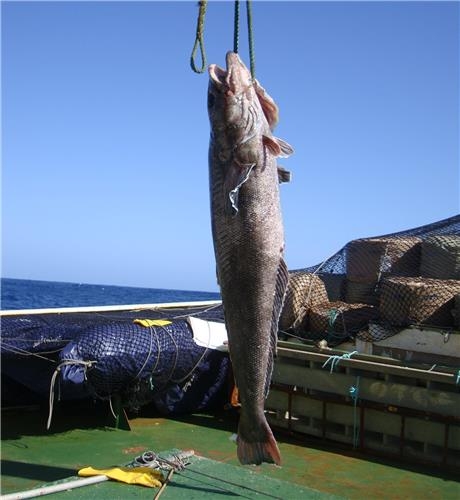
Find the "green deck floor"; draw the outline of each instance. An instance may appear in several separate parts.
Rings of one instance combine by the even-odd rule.
[[[282,468],[266,464],[259,467],[239,465],[236,458],[236,445],[230,438],[236,427],[234,419],[223,416],[194,415],[183,419],[135,418],[130,421],[132,431],[115,430],[101,425],[101,419],[87,410],[66,413],[58,407],[51,432],[44,431],[46,416],[45,412],[17,410],[2,412],[2,449],[1,492],[5,494],[39,487],[45,484],[74,477],[78,469],[88,465],[103,468],[126,463],[148,448],[157,452],[174,448],[185,450],[194,449],[196,456],[185,471],[176,473],[162,495],[161,499],[244,498],[265,498],[294,499],[302,498],[399,499],[460,499],[460,484],[455,473],[436,468],[415,467],[389,461],[378,460],[344,449],[333,448],[330,444],[311,439],[301,443],[286,436],[277,436],[283,460]],[[110,481],[48,496],[55,499],[87,498],[100,499],[153,498],[156,490],[139,486],[126,485]]]

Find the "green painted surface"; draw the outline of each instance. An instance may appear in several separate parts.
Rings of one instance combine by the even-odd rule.
[[[132,431],[116,430],[100,426],[104,420],[85,409],[66,414],[59,408],[50,433],[43,430],[47,415],[43,412],[4,412],[2,416],[2,494],[40,487],[44,484],[74,477],[78,469],[88,465],[103,468],[126,463],[147,449],[157,452],[174,448],[185,450],[193,449],[196,456],[185,471],[176,473],[162,495],[162,499],[188,499],[229,497],[246,498],[348,498],[353,499],[392,498],[460,499],[460,483],[455,481],[456,476],[439,468],[430,469],[409,467],[387,461],[376,461],[344,449],[335,449],[318,441],[299,442],[282,436],[278,439],[283,461],[282,468],[266,464],[259,467],[240,466],[237,461],[235,444],[231,439],[236,423],[234,418],[198,415],[179,420],[156,418],[138,418],[130,420]],[[153,498],[156,489],[127,485],[111,481],[51,495],[50,498],[92,498],[96,499]]]

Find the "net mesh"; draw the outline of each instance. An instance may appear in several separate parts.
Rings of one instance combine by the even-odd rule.
[[[162,327],[145,327],[132,323],[99,324],[91,327],[66,346],[60,354],[60,361],[75,360],[96,361],[93,367],[86,372],[86,379],[98,396],[105,397],[119,392],[134,381],[148,379],[151,386],[161,390],[170,382],[176,382],[184,378],[198,362],[206,349],[195,344],[191,329],[186,320],[178,320],[173,323]],[[68,369],[65,365],[62,370],[65,378]]]
[[[460,327],[460,298],[458,298],[460,281],[460,214],[445,220],[404,231],[380,236],[353,240],[325,261],[312,267],[291,271],[289,284],[280,322],[280,330],[313,340],[324,340],[336,345],[347,338],[356,336],[366,339],[380,340],[396,333],[401,326],[418,324],[449,328]],[[299,283],[305,282],[313,285],[300,287]],[[336,318],[332,326],[330,320],[335,314]],[[326,289],[327,301],[323,300]]]
[[[453,326],[453,312],[455,305],[455,295],[460,292],[460,280],[444,280],[429,278],[422,278],[400,277],[395,276],[384,279],[382,283],[381,301],[380,305],[381,319],[390,324],[400,326],[407,326],[413,324],[428,325],[442,327]]]
[[[295,272],[290,274],[289,281],[289,285],[286,292],[283,309],[280,317],[279,324],[281,331],[292,327],[296,330],[302,328],[302,324],[309,310],[313,305],[325,302],[329,299],[324,282],[317,276],[311,273]]]
[[[87,330],[103,325],[131,325],[135,319],[161,319],[174,320],[192,316],[211,321],[224,322],[222,305],[210,307],[206,306],[188,308],[183,310],[177,308],[149,309],[107,312],[76,312],[33,314],[22,314],[11,316],[4,316],[0,317],[1,333],[1,352],[3,356],[13,356],[22,352],[31,353],[40,353],[52,351],[58,351]]]
[[[135,408],[151,400],[165,412],[187,411],[203,407],[225,385],[229,361],[228,356],[196,345],[185,317],[192,316],[214,321],[224,322],[223,307],[179,308],[129,311],[2,316],[1,321],[2,373],[7,373],[31,389],[43,390],[43,380],[48,381],[58,363],[70,361],[96,361],[90,367],[77,363],[64,366],[61,372],[63,384],[85,385],[86,393],[104,398],[116,393],[121,394],[126,404]],[[351,337],[375,341],[393,335],[406,325],[416,324],[447,328],[460,328],[460,215],[439,222],[397,233],[352,241],[323,263],[308,268],[291,271],[290,278],[279,325],[281,331],[313,340],[327,340],[329,344],[336,345]],[[162,327],[145,328],[132,323],[136,319],[171,319],[173,324]],[[37,371],[30,370],[37,364]]]
[[[455,305],[453,314],[454,316],[454,323],[456,327],[460,329],[460,294],[456,294],[455,299]]]
[[[421,268],[421,274],[425,277],[447,279],[460,279],[460,236],[451,234],[447,235],[442,235],[432,236],[426,239],[421,246],[422,253]]]
[[[216,322],[223,322],[223,309],[219,306],[200,308],[104,312],[3,316],[1,341],[2,371],[33,391],[44,392],[43,384],[37,385],[36,363],[22,363],[20,371],[18,360],[31,359],[41,363],[38,368],[43,375],[43,365],[47,371],[47,388],[54,369],[60,365],[60,381],[70,396],[74,393],[82,393],[81,386],[85,387],[84,396],[108,398],[115,394],[120,395],[125,406],[136,409],[149,402],[154,402],[162,412],[171,413],[202,409],[212,402],[226,384],[229,362],[226,354],[197,345],[193,339],[193,333],[185,317],[192,316]],[[172,322],[161,326],[142,326],[133,322],[139,319],[164,319]],[[68,389],[73,385],[78,387],[78,392]]]

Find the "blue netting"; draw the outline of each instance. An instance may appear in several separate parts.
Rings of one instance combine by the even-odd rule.
[[[209,309],[197,308],[190,310],[133,311],[110,313],[79,313],[28,315],[2,318],[2,344],[3,372],[41,395],[47,391],[53,371],[57,366],[61,365],[58,391],[67,396],[74,394],[107,398],[115,394],[121,395],[125,405],[136,409],[149,402],[155,401],[161,411],[166,413],[190,411],[202,409],[215,400],[226,384],[229,362],[226,353],[216,352],[196,344],[189,324],[183,317],[191,315],[214,321],[223,321],[222,307],[216,307]],[[161,319],[171,319],[171,324],[163,326],[144,327],[134,323],[134,319]],[[91,367],[86,366],[86,362],[92,362]]]

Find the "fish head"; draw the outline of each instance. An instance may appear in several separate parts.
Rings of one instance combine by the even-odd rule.
[[[227,96],[236,96],[234,97],[245,95],[248,97],[250,96],[250,89],[252,89],[253,84],[253,80],[250,72],[243,62],[241,60],[238,54],[233,52],[228,52],[226,56],[226,64],[227,70],[226,74]]]
[[[216,64],[211,64],[209,67],[209,75],[213,87],[222,94],[229,98],[242,96],[243,94],[247,94],[253,86],[253,80],[250,72],[243,62],[241,60],[238,54],[233,52],[228,52],[226,56],[226,70],[220,67]]]
[[[239,129],[246,123],[245,117],[247,116],[249,108],[254,108],[254,104],[258,101],[250,72],[235,52],[228,52],[226,58],[226,70],[215,64],[209,65],[209,72],[210,80],[208,92],[208,111],[211,123],[213,127],[218,129],[222,128]]]
[[[247,115],[249,107],[261,107],[261,112],[272,131],[278,122],[279,116],[278,107],[272,98],[252,75],[240,58],[238,54],[229,51],[226,56],[226,70],[215,64],[209,65],[208,111],[211,123],[214,129],[221,129],[228,125],[234,125],[238,126]],[[222,123],[222,117],[226,123]]]

